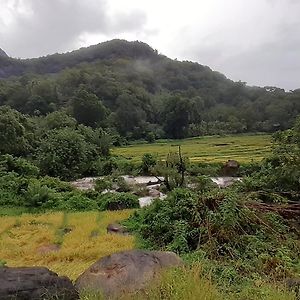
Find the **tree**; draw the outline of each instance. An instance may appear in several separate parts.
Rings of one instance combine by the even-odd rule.
[[[62,111],[55,111],[57,112],[49,113],[44,119],[44,126],[45,126],[47,130],[58,129],[67,127],[75,129],[77,123],[75,119],[67,114],[66,112]]]
[[[166,100],[164,111],[163,113],[165,121],[164,129],[168,136],[172,138],[179,139],[185,137],[189,122],[190,116],[190,108],[191,108],[189,100],[178,96],[173,96]]]
[[[72,179],[84,173],[88,168],[90,160],[91,146],[87,144],[83,136],[75,130],[68,128],[63,129],[52,130],[44,137],[38,150],[38,154],[37,159],[42,173],[45,174],[63,179]]]
[[[125,135],[136,128],[140,126],[142,122],[146,119],[146,114],[144,110],[140,106],[138,99],[133,95],[126,94],[122,94],[122,95],[118,97],[117,102],[118,107],[116,111],[116,120],[117,126],[121,134]]]
[[[0,107],[0,154],[10,154],[18,156],[23,155],[27,155],[32,148],[33,132],[33,126],[27,117],[13,109],[6,106]]]
[[[85,90],[81,88],[75,94],[75,96],[72,101],[72,106],[73,114],[75,118],[78,122],[91,127],[95,128],[99,122],[103,121],[106,115],[106,110],[100,99],[94,94],[90,93]]]

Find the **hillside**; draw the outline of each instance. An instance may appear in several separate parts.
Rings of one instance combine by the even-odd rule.
[[[114,40],[63,54],[56,54],[34,59],[17,59],[0,56],[0,78],[5,79],[0,81],[0,105],[8,105],[24,113],[34,116],[44,115],[57,110],[65,109],[76,118],[78,122],[89,126],[106,128],[129,139],[138,139],[179,138],[209,134],[236,133],[261,131],[266,132],[289,128],[300,111],[300,89],[290,92],[274,87],[250,87],[242,82],[233,82],[220,73],[212,70],[208,67],[193,62],[172,60],[160,54],[145,43],[120,40]]]
[[[0,57],[8,57],[8,56],[5,52],[5,51],[0,48]]]

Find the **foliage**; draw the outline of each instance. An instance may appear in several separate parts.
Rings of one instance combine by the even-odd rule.
[[[166,161],[158,161],[156,165],[153,169],[153,174],[164,177],[164,183],[168,191],[170,191],[178,187],[183,187],[185,183],[185,175],[188,162],[187,157],[183,157],[181,153],[181,149],[179,145],[178,152],[170,152],[167,156]]]
[[[24,194],[25,202],[25,206],[37,208],[44,206],[50,199],[50,197],[51,197],[49,188],[46,186],[41,184],[38,180],[34,179],[29,181],[27,189]]]
[[[29,176],[37,176],[39,173],[39,168],[34,165],[27,160],[22,158],[17,158],[12,156],[8,154],[0,156],[0,174],[3,173],[12,172],[16,173],[20,175]]]
[[[102,179],[100,178],[95,181],[95,190],[98,192],[103,192],[105,190],[111,189],[112,187],[112,181],[108,179]]]
[[[95,200],[91,199],[84,195],[80,193],[72,192],[74,193],[69,193],[65,194],[59,204],[58,209],[62,210],[73,211],[86,211],[97,210],[98,208],[97,202]]]
[[[123,192],[121,193],[107,193],[100,196],[99,196],[97,200],[99,204],[99,209],[102,210],[117,210],[133,208],[138,208],[139,204],[138,197],[132,194]]]
[[[155,166],[157,161],[155,156],[153,154],[149,153],[145,153],[142,158],[142,170],[144,174],[150,174],[150,170]]]
[[[294,242],[297,237],[290,233],[290,225],[278,215],[256,211],[248,207],[238,194],[232,190],[221,191],[216,189],[209,192],[199,194],[183,189],[175,189],[164,201],[156,200],[148,207],[142,209],[134,214],[126,224],[130,228],[135,231],[153,247],[184,253],[202,249],[209,259],[216,260],[239,260],[241,264],[238,268],[238,272],[244,273],[259,272],[277,278],[284,278],[289,274],[298,273],[300,250],[299,245]]]
[[[104,119],[106,112],[105,108],[100,100],[96,95],[88,92],[82,88],[76,91],[72,102],[72,106],[73,114],[75,118],[78,122],[87,126],[96,127],[98,123]]]
[[[56,54],[37,59],[21,60],[1,56],[1,77],[10,78],[0,83],[0,105],[8,105],[17,110],[41,118],[58,110],[65,110],[72,113],[79,123],[94,127],[106,127],[129,139],[143,139],[150,142],[160,138],[179,138],[208,135],[232,134],[250,132],[272,132],[289,128],[300,111],[299,103],[300,91],[296,90],[287,92],[275,87],[251,87],[242,82],[234,82],[207,67],[192,62],[172,60],[158,53],[146,44],[136,41],[113,40],[98,45],[64,54]],[[14,122],[13,128],[18,128],[18,122]],[[67,126],[73,124],[68,117]]]
[[[0,107],[0,141],[1,139],[0,148],[0,154],[10,154],[19,156],[20,155],[27,155],[32,148],[31,144],[33,127],[29,120],[24,116],[20,113],[6,106],[2,106],[4,107]]]
[[[83,136],[78,132],[68,128],[55,130],[48,133],[44,138],[39,148],[37,157],[41,171],[43,174],[56,177],[63,179],[69,179],[76,178],[77,176],[82,174],[88,169],[93,149],[91,145],[86,143]]]
[[[299,182],[300,174],[300,118],[298,118],[295,124],[291,129],[274,134],[273,141],[272,155],[266,159],[264,161],[259,170],[240,184],[241,188],[246,191],[255,191],[262,190],[268,192],[276,192],[283,195],[288,194],[292,197],[295,192],[296,198],[300,191],[300,180]]]

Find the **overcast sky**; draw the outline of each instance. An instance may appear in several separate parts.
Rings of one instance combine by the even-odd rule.
[[[288,90],[300,88],[300,0],[133,0],[0,0],[0,47],[11,56],[23,58],[40,56],[57,52],[64,52],[115,38],[144,41],[161,53],[173,58],[195,61],[221,72],[231,79],[244,81],[251,85],[265,86],[269,85],[282,87]]]

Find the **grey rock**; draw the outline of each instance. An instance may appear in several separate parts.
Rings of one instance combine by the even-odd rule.
[[[106,297],[116,297],[124,293],[128,293],[143,289],[151,282],[163,268],[179,266],[183,265],[183,263],[179,256],[172,252],[151,251],[135,250],[131,250],[113,254],[102,258],[87,269],[76,281],[75,286],[80,291],[86,291],[101,292]]]
[[[44,267],[22,267],[16,268],[4,267],[0,269],[0,300],[29,300],[52,299],[72,300],[79,299],[78,293],[69,278],[65,277],[60,277],[55,273]]]

